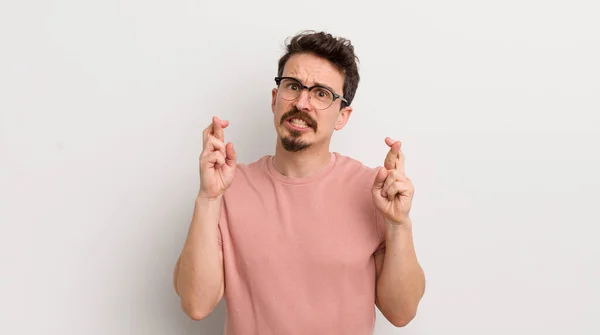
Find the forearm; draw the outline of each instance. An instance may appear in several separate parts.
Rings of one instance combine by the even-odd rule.
[[[186,313],[196,320],[209,314],[221,298],[223,283],[223,269],[222,260],[218,243],[218,225],[221,208],[221,198],[214,200],[208,200],[199,196],[195,202],[194,213],[185,244],[177,264],[174,278],[176,290],[181,300],[182,307]]]
[[[421,267],[417,259],[414,247],[412,233],[412,222],[409,221],[401,225],[394,225],[387,222],[386,248],[383,266],[377,284],[377,294],[379,309],[389,318],[400,320],[396,323],[404,324],[408,323],[415,316],[418,304],[424,293],[425,287],[425,278]]]

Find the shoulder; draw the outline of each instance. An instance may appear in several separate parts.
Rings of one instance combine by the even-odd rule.
[[[366,165],[360,161],[354,158],[347,156],[341,154],[336,152],[336,161],[337,173],[350,180],[358,182],[363,182],[367,181],[371,183],[373,182],[378,170],[378,167],[370,167]]]
[[[249,185],[264,182],[268,177],[267,163],[270,156],[262,156],[254,161],[247,163],[237,163],[232,184],[230,187],[230,189],[238,190],[243,189]]]
[[[346,196],[347,203],[351,204],[352,208],[363,212],[369,218],[364,221],[372,223],[377,235],[378,243],[385,239],[385,227],[381,214],[376,208],[372,199],[372,188],[378,171],[380,167],[370,167],[358,160],[350,157],[336,153],[336,164],[339,169],[336,174],[339,185],[344,185],[345,192],[342,196]]]
[[[236,163],[236,176],[241,174],[241,177],[245,176],[249,174],[253,174],[265,172],[267,168],[267,163],[270,156],[266,155],[259,158],[254,161],[247,163]]]
[[[336,153],[336,165],[335,178],[344,188],[359,191],[360,194],[370,195],[370,191],[374,182],[379,167],[374,168],[366,165],[360,161],[354,158]]]

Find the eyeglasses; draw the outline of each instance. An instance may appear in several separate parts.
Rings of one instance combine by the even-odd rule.
[[[347,100],[327,87],[317,85],[310,87],[305,86],[297,79],[289,77],[276,77],[275,81],[278,86],[278,93],[281,98],[288,101],[296,100],[304,89],[308,90],[310,99],[312,104],[315,109],[326,109],[331,106],[334,101],[338,99],[348,104]]]

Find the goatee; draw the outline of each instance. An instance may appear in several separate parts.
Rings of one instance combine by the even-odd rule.
[[[290,134],[287,136],[281,138],[282,147],[287,151],[294,152],[298,152],[307,149],[312,144],[306,142],[301,139],[302,133],[298,131],[292,129],[288,129]],[[307,113],[299,110],[294,106],[291,110],[285,113],[281,118],[280,124],[283,125],[288,120],[295,118],[304,121],[316,134],[317,128],[317,122]]]
[[[308,148],[311,144],[303,141],[292,135],[290,136],[281,138],[282,147],[287,151],[294,152],[299,152]]]

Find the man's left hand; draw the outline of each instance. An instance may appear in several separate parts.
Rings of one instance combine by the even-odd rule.
[[[372,189],[372,195],[375,206],[391,224],[400,225],[410,221],[409,214],[411,207],[414,190],[411,180],[405,176],[405,164],[404,155],[401,150],[402,143],[388,137],[384,140],[390,149],[384,162],[384,167],[380,168],[376,176]]]

